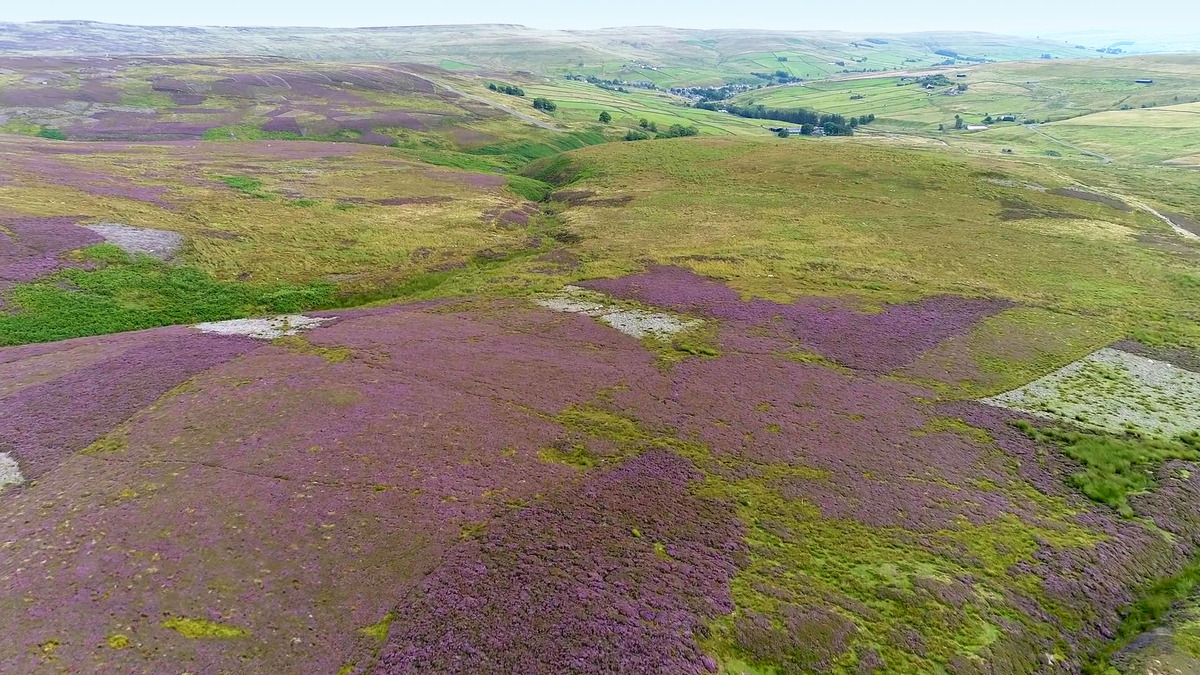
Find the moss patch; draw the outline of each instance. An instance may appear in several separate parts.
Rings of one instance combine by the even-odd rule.
[[[210,621],[203,619],[180,617],[173,617],[162,622],[162,627],[173,630],[185,637],[191,639],[230,639],[248,636],[249,632],[241,627]]]

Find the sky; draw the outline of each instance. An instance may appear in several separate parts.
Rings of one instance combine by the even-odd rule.
[[[845,3],[754,2],[748,5],[736,0],[475,0],[392,0],[165,0],[6,0],[0,3],[0,21],[23,21],[76,19],[144,25],[227,25],[364,26],[480,23],[513,23],[548,29],[582,29],[636,25],[662,25],[685,28],[739,28],[897,32],[925,30],[972,30],[1029,35],[1111,29],[1175,35],[1200,32],[1200,2],[1193,0],[1056,0],[1033,2],[955,2],[923,0],[855,0]]]

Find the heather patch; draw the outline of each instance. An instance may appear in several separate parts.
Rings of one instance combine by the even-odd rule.
[[[1103,348],[1084,358],[1017,389],[981,401],[987,404],[1023,412],[1042,418],[1065,421],[1087,428],[1121,434],[1131,431],[1167,439],[1195,432],[1200,427],[1195,420],[1195,412],[1200,406],[1200,374],[1163,362],[1111,348]]]
[[[1009,391],[1087,355],[1117,338],[1120,330],[1109,322],[1089,317],[1052,312],[1041,308],[1017,307],[985,318],[965,334],[952,336],[892,375],[933,388],[942,396],[956,398],[977,398]]]
[[[464,183],[474,188],[496,188],[504,186],[507,182],[505,176],[486,174],[479,174],[438,171],[425,171],[428,176],[437,180],[450,180]]]
[[[183,236],[176,232],[146,228],[135,227],[114,223],[99,223],[83,226],[102,236],[106,241],[115,245],[130,254],[144,254],[160,260],[169,260],[175,257],[184,242]]]
[[[217,669],[363,671],[710,672],[717,669],[847,670],[874,658],[901,672],[961,671],[981,659],[1009,673],[1035,670],[1053,658],[1075,664],[1120,622],[1119,610],[1147,580],[1176,569],[1189,550],[1076,495],[1065,478],[1080,468],[1006,424],[1007,412],[973,403],[930,406],[927,390],[761,349],[736,350],[659,369],[655,354],[587,316],[530,308],[518,302],[477,302],[339,311],[337,320],[271,344],[177,328],[170,335],[248,349],[237,361],[218,364],[131,416],[87,452],[68,455],[27,489],[8,491],[0,538],[11,543],[0,565],[18,593],[1,610],[12,619],[0,640],[1,667],[24,671],[33,657],[23,646],[58,639],[61,658],[135,671],[186,661]],[[1165,530],[1187,532],[1190,484],[1164,477],[1161,490],[1128,497],[1135,514],[1153,508]],[[253,640],[194,640],[159,625],[165,617],[194,617],[247,630]],[[761,346],[760,323],[705,322],[721,345]],[[156,650],[94,650],[113,634],[156,635]],[[23,348],[11,365],[53,353],[41,345]],[[26,377],[29,392],[44,369],[37,365]],[[111,598],[97,614],[93,597]],[[63,407],[41,402],[40,414]]]
[[[244,336],[265,340],[272,340],[287,336],[294,336],[325,323],[335,320],[336,317],[311,317],[303,315],[286,315],[277,317],[263,318],[238,319],[216,322],[207,322],[194,325],[193,327],[203,333]]]
[[[688,461],[664,451],[652,451],[613,469],[598,473],[579,486],[496,521],[480,538],[456,549],[401,607],[377,668],[386,672],[519,672],[526,673],[591,672],[660,672],[700,674],[711,672],[712,661],[700,650],[693,636],[705,630],[703,619],[728,611],[732,605],[726,589],[739,548],[739,527],[726,506],[692,496],[687,485],[701,476]]]
[[[518,508],[573,481],[574,470],[538,459],[538,450],[558,442],[565,430],[548,417],[643,369],[654,374],[653,359],[636,344],[585,318],[511,308],[488,313],[435,314],[415,308],[384,308],[355,313],[305,334],[312,345],[352,348],[356,357],[334,362],[245,339],[178,331],[201,340],[257,347],[243,358],[208,370],[127,420],[119,430],[85,454],[75,453],[39,478],[35,491],[6,491],[0,536],[13,543],[0,558],[0,574],[12,579],[10,599],[33,598],[32,610],[0,601],[8,628],[0,637],[0,670],[27,671],[34,656],[24,646],[58,638],[60,659],[136,672],[185,661],[220,669],[334,672],[347,661],[362,627],[375,623],[437,566],[443,554],[494,517]],[[193,640],[159,626],[164,616],[200,618],[249,630],[253,640]],[[139,637],[154,635],[155,650],[94,650],[115,632]],[[103,613],[94,611],[96,596],[108,596]],[[652,472],[637,491],[651,495]],[[392,630],[416,619],[398,614]],[[675,489],[672,496],[691,503],[685,489]],[[86,533],[83,548],[68,544]],[[656,561],[653,543],[642,542]],[[43,416],[58,406],[41,406]]]
[[[1116,349],[1159,361],[1165,362],[1180,368],[1200,373],[1200,351],[1182,348],[1160,347],[1154,347],[1131,340],[1123,340],[1111,346]]]
[[[1195,237],[1200,237],[1200,222],[1181,214],[1173,213],[1164,214],[1176,228]]]
[[[863,313],[850,308],[845,301],[834,298],[806,298],[791,304],[782,304],[761,299],[743,300],[736,292],[721,284],[678,268],[659,267],[640,274],[620,278],[583,282],[582,286],[607,293],[618,298],[636,300],[650,305],[737,323],[745,332],[729,345],[746,349],[787,349],[796,345],[843,365],[876,373],[889,372],[907,364],[949,337],[965,333],[979,320],[1008,308],[1012,303],[1001,300],[981,300],[942,296],[904,305],[887,305],[880,313]]]
[[[13,168],[25,175],[45,183],[71,188],[98,197],[114,197],[144,202],[169,209],[174,207],[164,196],[171,190],[167,186],[142,184],[120,175],[86,170],[72,161],[60,160],[41,153],[32,155],[13,155],[11,160]]]
[[[188,378],[255,348],[254,342],[197,334],[185,328],[169,328],[141,333],[128,333],[90,343],[67,342],[52,344],[53,350],[31,359],[19,359],[1,366],[5,374],[23,380],[25,385],[0,397],[0,439],[30,478],[38,478],[58,464],[65,457],[90,445],[105,433]],[[55,352],[76,365],[69,372],[40,372]],[[21,352],[30,348],[18,347],[0,350]],[[33,372],[21,373],[26,364],[34,367]]]
[[[537,300],[537,304],[557,312],[575,313],[593,317],[623,333],[640,339],[649,337],[661,341],[701,324],[696,320],[682,319],[672,315],[627,307],[608,298],[602,294],[569,284],[552,297]]]
[[[66,264],[60,257],[66,252],[102,241],[101,237],[76,224],[78,218],[66,217],[37,218],[33,217],[0,217],[0,289],[8,282],[26,282],[50,273]]]
[[[1112,197],[1091,192],[1079,188],[1071,187],[1064,187],[1055,189],[1050,191],[1052,194],[1084,200],[1103,204],[1111,208],[1121,211],[1127,212],[1132,211],[1132,207],[1124,202]]]

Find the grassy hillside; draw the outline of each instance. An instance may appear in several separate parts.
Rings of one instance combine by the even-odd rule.
[[[1017,115],[1019,119],[1056,120],[1117,109],[1163,106],[1200,101],[1200,55],[1111,58],[1083,61],[1037,61],[983,65],[937,71],[945,76],[928,89],[914,77],[888,77],[838,80],[752,91],[737,98],[738,103],[765,105],[769,107],[803,107],[850,116],[872,114],[906,128],[928,130],[942,124],[952,127],[956,114],[975,124],[988,116]],[[1152,79],[1154,84],[1137,84],[1136,79]],[[958,85],[966,85],[966,91],[958,91]]]
[[[742,292],[786,300],[805,293],[858,295],[868,302],[906,300],[941,293],[1004,297],[1060,312],[1100,317],[1116,332],[1142,333],[1154,340],[1200,346],[1200,336],[1185,309],[1197,301],[1193,260],[1138,243],[1142,238],[1171,234],[1166,224],[1148,214],[1040,191],[1072,185],[1071,177],[1016,163],[1000,167],[951,159],[937,152],[875,148],[855,140],[776,140],[762,142],[680,141],[602,146],[569,154],[586,176],[570,188],[595,190],[600,198],[631,198],[622,208],[582,207],[567,211],[567,223],[586,238],[579,246],[587,274],[602,275],[630,270],[627,261],[646,260],[678,265],[724,280]],[[1032,178],[1040,189],[1024,187]]]

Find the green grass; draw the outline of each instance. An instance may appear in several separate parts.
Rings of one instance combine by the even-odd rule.
[[[850,519],[827,518],[816,505],[782,495],[780,486],[796,481],[824,481],[829,475],[821,469],[793,464],[760,463],[749,476],[737,458],[712,455],[704,445],[654,430],[600,406],[570,406],[553,418],[577,434],[604,440],[623,457],[653,448],[669,450],[688,458],[705,474],[696,494],[733,506],[747,527],[748,552],[731,584],[736,610],[712,620],[701,643],[727,673],[769,673],[800,672],[826,657],[836,672],[853,672],[855,653],[868,648],[880,651],[893,672],[931,672],[956,654],[977,654],[987,649],[993,658],[1025,659],[1020,645],[1004,646],[995,617],[1021,623],[1023,630],[1053,638],[1064,624],[1078,623],[1082,617],[1067,615],[1043,594],[1034,575],[1013,573],[1013,564],[1030,559],[1040,547],[1092,547],[1098,538],[1078,525],[1066,503],[1040,494],[1013,474],[1004,486],[993,486],[1038,513],[1036,526],[1011,516],[976,525],[963,521],[919,539],[903,528],[871,527]],[[820,625],[798,642],[778,637],[789,646],[784,652],[767,655],[760,646],[743,642],[735,624],[751,611],[780,624],[787,607],[841,606],[840,615],[855,626],[851,650],[834,651]],[[963,578],[974,579],[960,607],[950,607],[917,588]],[[1048,621],[1034,619],[999,599],[1013,592],[1032,598],[1055,618]],[[975,444],[991,445],[987,434],[956,420],[935,420],[931,430],[953,430]],[[544,459],[592,467],[595,458],[581,448],[544,454]],[[904,628],[918,633],[925,648],[920,655],[901,646]],[[939,553],[961,548],[970,565]],[[607,399],[603,391],[596,396],[598,403]]]
[[[333,292],[333,285],[316,283],[305,285],[260,285],[218,281],[195,267],[174,267],[147,257],[131,258],[111,244],[99,244],[83,250],[81,257],[99,266],[95,270],[69,269],[31,283],[19,284],[9,290],[8,299],[16,312],[0,314],[0,345],[42,342],[170,325],[229,319],[259,314],[296,312],[330,304]]]
[[[262,190],[263,186],[262,181],[255,178],[243,176],[219,176],[219,179],[227,186],[244,194],[260,198],[268,198],[271,196]]]
[[[186,638],[195,639],[228,639],[248,636],[249,632],[242,628],[235,626],[196,618],[172,617],[162,622],[162,627],[173,630]]]
[[[1022,173],[1007,174],[1014,185],[997,184],[986,164],[940,152],[870,146],[856,138],[793,143],[785,140],[682,139],[605,145],[532,166],[529,174],[552,183],[558,177],[570,180],[572,189],[593,189],[599,197],[633,197],[622,208],[576,207],[567,213],[572,228],[584,238],[578,247],[585,264],[583,274],[606,277],[653,263],[678,265],[724,280],[742,292],[787,301],[806,294],[848,295],[870,305],[915,299],[941,293],[1004,298],[1051,311],[1035,321],[1085,322],[1115,336],[1137,333],[1157,343],[1200,346],[1200,328],[1187,317],[1200,299],[1191,264],[1168,249],[1142,245],[1139,236],[1174,236],[1161,221],[1138,211],[1122,212],[1103,205],[1025,188]],[[1058,175],[1024,167],[1051,188],[1067,182]],[[1017,204],[1033,218],[1012,219],[1004,214]]]
[[[1082,669],[1086,675],[1118,675],[1119,671],[1111,663],[1112,657],[1136,638],[1159,625],[1171,609],[1190,596],[1200,585],[1200,557],[1197,557],[1176,574],[1158,581],[1142,592],[1132,606],[1127,609],[1116,634],[1094,658]]]
[[[553,186],[538,180],[521,176],[511,175],[506,178],[509,190],[531,201],[538,202],[542,201],[554,190]]]
[[[605,129],[611,133],[623,135],[627,129],[636,129],[641,118],[654,122],[664,131],[674,124],[696,127],[700,134],[717,136],[766,135],[762,121],[746,119],[727,114],[695,108],[689,102],[662,92],[633,88],[624,93],[610,90],[585,82],[565,80],[548,81],[534,82],[523,85],[530,94],[551,98],[558,104],[555,119],[580,125],[595,124],[600,112],[607,112],[614,118]]]
[[[1071,483],[1092,500],[1108,505],[1125,517],[1133,517],[1133,512],[1127,500],[1130,495],[1146,491],[1154,485],[1153,474],[1158,467],[1170,460],[1200,460],[1200,437],[1194,434],[1174,442],[1134,437],[1120,438],[1106,435],[1049,428],[1040,429],[1025,421],[1018,421],[1013,424],[1033,439],[1057,445],[1063,453],[1082,465],[1082,470],[1071,475]]]
[[[940,123],[952,128],[956,114],[971,123],[982,122],[985,117],[1012,114],[1041,121],[1048,118],[1055,121],[1124,107],[1163,106],[1200,100],[1200,65],[1190,58],[1169,55],[1081,61],[1041,61],[964,66],[947,72],[951,84],[927,89],[910,80],[902,82],[900,76],[823,81],[748,92],[737,98],[738,103],[756,103],[776,108],[803,107],[851,116],[875,113],[881,122],[891,122],[896,129],[934,130]],[[945,93],[961,82],[968,90],[952,97]],[[1155,85],[1138,85],[1133,80],[1140,77],[1154,77]],[[967,77],[957,78],[955,73],[964,73]]]

